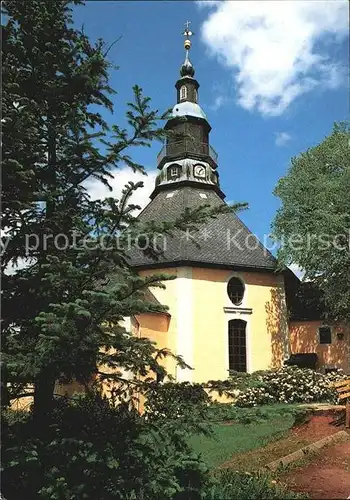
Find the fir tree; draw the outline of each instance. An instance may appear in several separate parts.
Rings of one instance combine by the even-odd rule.
[[[133,338],[119,325],[123,318],[144,312],[164,309],[146,301],[145,292],[149,286],[162,286],[165,276],[139,277],[128,265],[127,248],[141,230],[146,234],[162,233],[202,221],[214,214],[207,206],[184,214],[176,222],[141,228],[133,213],[132,195],[143,183],[125,185],[121,199],[91,200],[83,185],[87,179],[94,178],[108,186],[112,168],[125,165],[144,173],[143,167],[132,160],[128,151],[135,146],[148,147],[153,140],[163,138],[165,133],[158,121],[165,118],[150,108],[150,101],[138,86],[134,87],[134,101],[127,104],[127,126],[113,125],[109,127],[100,114],[99,108],[113,109],[111,98],[113,91],[108,84],[109,63],[106,56],[108,50],[101,39],[93,45],[83,31],[72,27],[70,1],[10,0],[2,4],[8,20],[4,28],[4,57],[3,64],[4,98],[3,128],[4,136],[3,176],[4,180],[3,219],[6,235],[3,239],[2,271],[22,259],[26,260],[27,266],[10,275],[3,274],[3,374],[4,404],[21,395],[29,383],[33,386],[35,417],[46,422],[52,407],[55,383],[76,380],[87,386],[97,373],[103,378],[120,381],[122,393],[145,383],[139,381],[152,371],[164,377],[164,371],[159,362],[168,351],[159,352],[149,340]],[[122,378],[121,369],[133,374],[132,381]]]
[[[6,229],[2,262],[3,269],[21,259],[27,259],[28,266],[12,275],[3,274],[3,322],[4,378],[11,384],[11,390],[20,390],[30,382],[34,387],[34,414],[46,416],[52,404],[55,381],[75,379],[86,384],[102,363],[133,369],[137,374],[145,372],[147,364],[153,364],[153,347],[150,343],[129,338],[117,325],[122,318],[152,307],[141,301],[146,285],[158,283],[158,278],[139,279],[127,266],[123,244],[126,240],[120,237],[116,248],[116,237],[128,224],[130,233],[134,219],[129,198],[140,185],[127,185],[120,200],[91,201],[83,185],[87,179],[93,177],[108,185],[111,168],[124,163],[143,172],[142,167],[133,163],[125,150],[136,145],[148,146],[153,139],[161,137],[163,133],[157,126],[158,115],[149,108],[149,99],[144,97],[141,88],[134,86],[134,101],[128,105],[128,130],[115,126],[110,129],[96,109],[103,107],[112,110],[111,96],[113,92],[108,85],[109,64],[105,56],[106,49],[101,39],[94,46],[83,32],[72,28],[70,2],[10,1],[3,4],[8,21],[4,29],[4,62],[3,66],[4,94],[3,225]],[[105,277],[113,273],[115,279],[108,289],[103,285]],[[121,354],[113,357],[108,351],[113,347]],[[124,360],[124,350],[130,351],[130,360]],[[7,402],[15,393],[4,398]]]
[[[134,390],[146,392],[158,385],[154,380],[166,376],[161,357],[172,355],[169,351],[157,349],[149,340],[133,336],[122,327],[122,319],[144,312],[164,311],[165,307],[147,301],[148,287],[161,286],[168,276],[139,277],[128,265],[128,246],[140,235],[167,234],[176,228],[196,227],[217,212],[229,210],[224,205],[212,210],[206,206],[185,213],[174,222],[141,227],[134,214],[132,195],[142,184],[127,183],[119,199],[91,200],[83,182],[93,178],[108,186],[112,169],[123,164],[144,173],[143,167],[132,160],[130,149],[135,146],[148,147],[154,139],[163,139],[165,132],[160,126],[163,117],[150,108],[150,99],[135,85],[133,101],[127,104],[126,126],[106,124],[99,109],[113,110],[112,91],[108,84],[110,65],[107,58],[108,49],[101,39],[93,45],[83,31],[73,27],[71,4],[78,5],[80,1],[8,0],[2,3],[6,21],[3,30],[3,150],[2,323],[2,404],[5,408],[3,421],[3,491],[8,498],[150,498],[154,499],[199,498],[196,492],[206,480],[205,468],[187,445],[185,422],[169,421],[164,428],[143,419],[132,407]],[[96,378],[117,383],[117,404],[95,395],[76,401],[55,398],[55,384],[77,381],[89,388]],[[13,400],[30,394],[30,387],[34,398],[33,411],[16,423],[6,410]],[[24,262],[25,266],[9,274],[9,268]],[[195,408],[190,406],[191,422],[195,421]],[[181,367],[186,366],[181,358],[174,356]]]

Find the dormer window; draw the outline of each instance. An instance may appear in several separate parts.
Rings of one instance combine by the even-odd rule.
[[[172,164],[174,165],[169,166],[167,170],[167,180],[173,180],[179,177],[180,175],[180,166],[176,164]]]
[[[184,84],[182,87],[181,85],[180,92],[180,100],[184,100],[187,99],[187,88]]]

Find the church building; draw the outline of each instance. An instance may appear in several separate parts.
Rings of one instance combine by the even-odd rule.
[[[342,338],[331,332],[331,341],[323,345],[319,335],[323,328],[330,329],[321,319],[320,315],[312,317],[308,313],[299,319],[296,313],[292,316],[288,307],[288,289],[293,294],[300,283],[290,270],[278,271],[276,259],[259,241],[234,212],[220,214],[202,224],[196,232],[174,230],[173,236],[166,239],[166,247],[156,260],[141,252],[132,256],[132,266],[142,275],[161,273],[176,276],[175,280],[167,281],[165,289],[152,289],[151,300],[169,306],[169,313],[143,314],[133,319],[138,334],[156,342],[159,348],[167,348],[181,356],[192,369],[180,369],[170,358],[166,360],[166,367],[176,381],[203,382],[210,380],[226,379],[231,371],[249,372],[282,366],[292,353],[317,353],[323,367],[348,369],[349,331],[343,332]],[[157,158],[158,175],[148,204],[139,216],[141,222],[171,222],[180,217],[187,208],[194,209],[204,204],[214,207],[225,203],[224,186],[220,185],[218,156],[210,142],[211,126],[199,100],[199,83],[195,77],[195,70],[189,58],[191,30],[185,28],[185,59],[180,69],[180,76],[176,83],[176,103],[164,128],[170,132],[162,149]]]

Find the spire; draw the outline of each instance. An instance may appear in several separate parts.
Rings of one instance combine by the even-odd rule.
[[[185,60],[180,69],[180,73],[181,77],[190,76],[188,77],[193,77],[195,72],[194,68],[189,58],[189,51],[191,47],[191,42],[190,37],[194,35],[194,33],[189,29],[190,21],[186,21],[185,25],[185,29],[183,33],[182,33],[185,37],[184,44],[185,52],[186,50]]]
[[[185,59],[180,71],[181,75],[175,85],[177,92],[177,101],[164,128],[170,132],[166,139],[166,143],[157,157],[158,168],[160,171],[156,179],[156,185],[151,197],[155,197],[159,191],[172,189],[176,189],[180,186],[189,185],[202,189],[213,190],[222,198],[224,197],[219,185],[219,177],[217,171],[217,155],[209,143],[210,125],[204,112],[198,103],[198,95],[199,83],[194,77],[194,69],[189,58],[189,51],[191,47],[190,37],[194,34],[189,28],[190,23],[186,21],[183,35],[185,36],[184,47],[186,52]]]

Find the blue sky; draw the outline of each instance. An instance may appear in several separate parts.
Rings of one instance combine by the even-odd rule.
[[[272,1],[205,2],[183,1],[88,1],[85,6],[75,7],[73,16],[76,26],[83,26],[91,39],[103,38],[107,44],[122,36],[109,53],[110,60],[119,66],[119,70],[111,71],[111,86],[119,93],[113,97],[115,105],[114,115],[105,115],[111,123],[123,124],[126,102],[131,98],[133,85],[138,83],[151,98],[153,107],[162,111],[174,105],[176,97],[174,85],[179,75],[179,68],[184,58],[182,33],[186,19],[191,21],[191,28],[195,33],[190,56],[200,85],[199,101],[206,113],[212,127],[211,144],[219,154],[219,170],[222,188],[228,201],[247,201],[250,208],[241,214],[241,218],[261,240],[268,231],[279,203],[272,193],[278,179],[286,173],[291,157],[318,143],[331,131],[333,122],[347,119],[349,109],[346,72],[348,57],[347,22],[347,4],[341,1]],[[161,144],[156,144],[150,149],[135,150],[134,158],[146,167],[151,174],[137,201],[145,203],[153,184],[156,166],[156,156]],[[132,176],[123,170],[115,179],[116,191],[120,191],[122,184]],[[90,186],[95,195],[103,194],[102,186]]]

